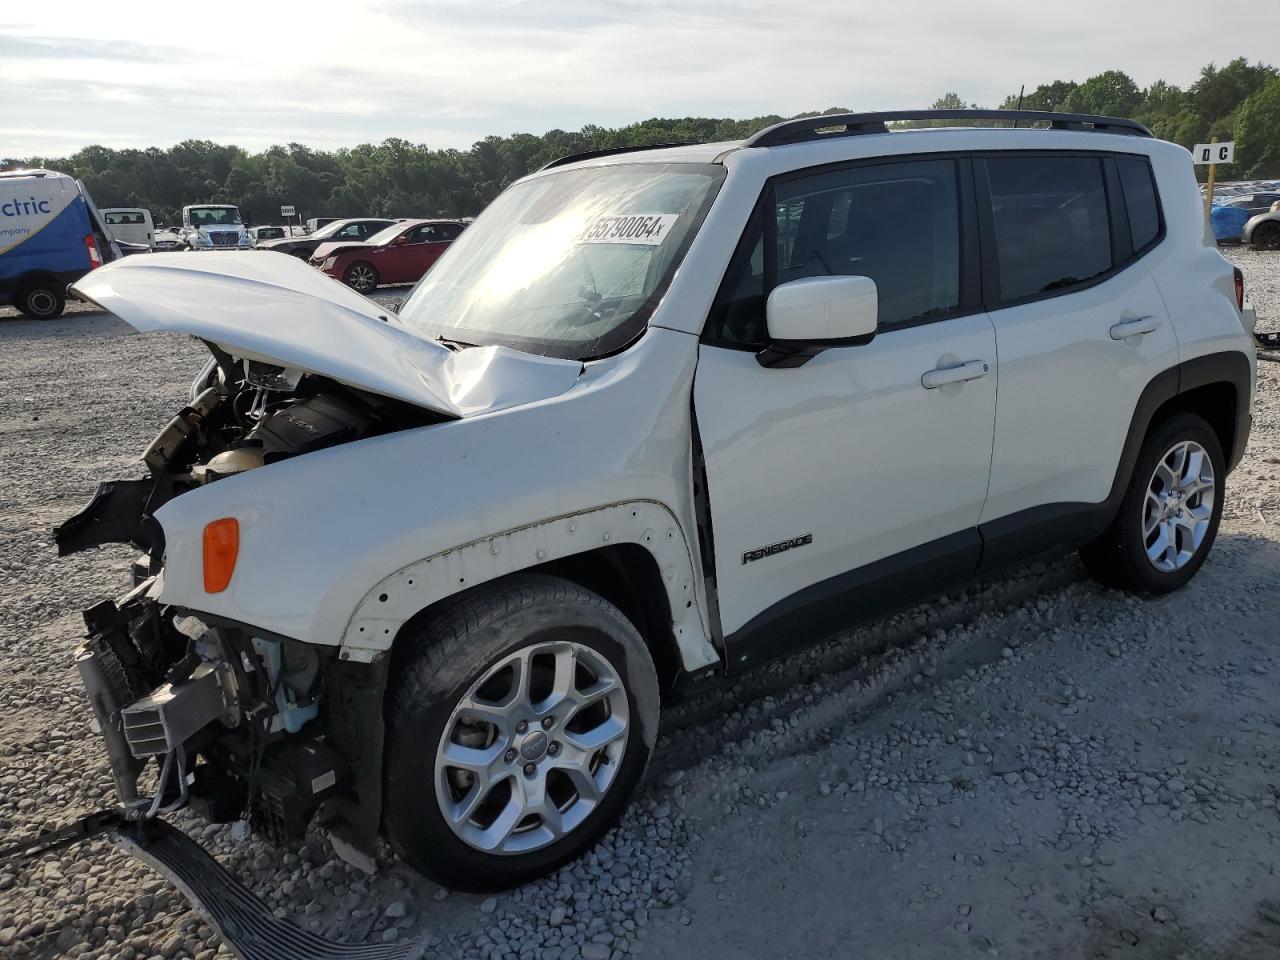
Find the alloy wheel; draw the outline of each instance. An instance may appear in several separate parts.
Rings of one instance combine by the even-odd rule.
[[[550,641],[524,647],[499,661],[479,676],[452,711],[436,753],[434,780],[438,803],[448,825],[467,845],[492,854],[520,854],[543,848],[574,831],[599,804],[617,777],[630,733],[628,698],[618,671],[601,652],[572,641]]]
[[[1159,461],[1149,481],[1143,504],[1142,530],[1148,559],[1158,571],[1171,572],[1182,568],[1196,556],[1210,527],[1215,507],[1215,475],[1211,457],[1199,443],[1188,440],[1174,444]]]
[[[364,264],[355,264],[348,270],[347,277],[348,283],[355,289],[359,291],[369,290],[376,286],[376,277],[372,267]]]

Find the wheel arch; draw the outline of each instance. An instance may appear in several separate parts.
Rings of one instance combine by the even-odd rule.
[[[669,691],[684,667],[681,652],[676,640],[671,598],[664,586],[662,573],[653,554],[639,544],[626,543],[600,547],[551,561],[527,571],[559,576],[600,595],[617,607],[637,629],[648,647],[658,673],[661,690]],[[692,605],[692,597],[685,604]]]
[[[1184,412],[1196,413],[1208,421],[1220,440],[1229,471],[1242,459],[1249,435],[1253,369],[1248,355],[1241,351],[1223,351],[1192,358],[1160,373],[1145,388],[1135,408],[1121,458],[1106,505],[1117,509],[1143,443],[1152,430],[1173,415]]]
[[[15,296],[32,286],[38,284],[47,284],[57,290],[65,298],[68,282],[58,272],[42,268],[38,268],[27,271],[8,283]]]
[[[1153,410],[1145,428],[1137,438],[1137,446],[1160,422],[1178,413],[1187,412],[1202,416],[1212,427],[1220,442],[1229,472],[1242,460],[1250,431],[1250,404],[1252,393],[1252,366],[1247,355],[1237,350],[1206,355],[1185,361],[1178,366],[1176,392],[1171,396],[1163,399]]]
[[[666,507],[653,501],[632,501],[558,518],[498,534],[426,557],[382,579],[366,593],[345,627],[340,659],[368,662],[389,649],[394,657],[400,640],[458,596],[518,573],[539,572],[559,576],[602,595],[624,613],[645,639],[665,688],[682,671],[693,671],[720,662],[708,628],[694,558],[678,521]]]
[[[1225,457],[1230,461],[1234,449],[1237,430],[1236,413],[1239,392],[1234,384],[1226,381],[1218,381],[1199,386],[1174,396],[1157,409],[1147,429],[1148,435],[1163,422],[1179,413],[1192,413],[1200,416],[1208,422],[1218,439]]]

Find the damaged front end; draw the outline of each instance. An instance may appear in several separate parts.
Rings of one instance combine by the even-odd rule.
[[[338,647],[311,644],[162,602],[166,542],[154,512],[173,498],[271,463],[357,439],[441,421],[441,415],[316,376],[257,361],[237,360],[212,343],[213,357],[192,386],[190,401],[144,450],[145,478],[102,483],[89,504],[53,532],[61,556],[108,543],[129,544],[144,552],[133,567],[134,588],[120,600],[102,602],[83,613],[88,633],[76,654],[76,663],[103,736],[124,818],[144,821],[185,806],[214,823],[237,822],[274,843],[299,838],[318,812],[341,854],[366,869],[371,867],[380,813],[381,700],[386,664],[348,664],[338,659]]]
[[[271,842],[300,838],[313,816],[326,801],[352,789],[352,764],[331,745],[318,718],[325,685],[343,682],[328,672],[325,651],[291,640],[258,636],[241,627],[211,624],[157,602],[158,579],[150,576],[120,602],[105,601],[84,613],[88,634],[75,659],[107,748],[117,792],[127,817],[147,819],[188,805],[211,823],[241,822]],[[150,796],[142,796],[138,785],[148,764],[154,764],[155,786]],[[345,697],[341,691],[329,691],[340,704]]]

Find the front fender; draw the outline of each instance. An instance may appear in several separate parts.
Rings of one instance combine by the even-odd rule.
[[[348,659],[369,660],[388,647],[398,624],[432,601],[487,579],[550,559],[611,542],[635,542],[652,551],[667,584],[682,650],[698,666],[714,659],[700,566],[696,561],[692,489],[690,391],[696,356],[696,337],[653,328],[631,350],[590,364],[572,389],[549,400],[332,447],[230,477],[175,498],[155,513],[166,542],[162,601],[262,628],[304,642],[341,646]],[[222,516],[239,520],[240,540],[236,569],[226,590],[211,594],[203,591],[203,528]]]

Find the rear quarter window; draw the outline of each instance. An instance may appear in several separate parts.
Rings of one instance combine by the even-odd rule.
[[[1156,189],[1149,164],[1145,157],[1131,156],[1116,156],[1116,162],[1129,224],[1133,250],[1138,254],[1156,240],[1160,232],[1160,212]]]

